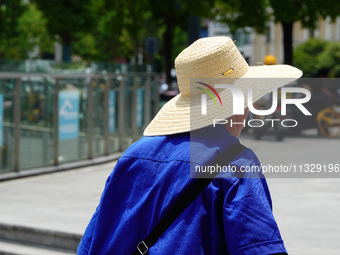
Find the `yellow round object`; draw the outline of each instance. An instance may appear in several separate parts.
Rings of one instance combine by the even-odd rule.
[[[267,65],[275,65],[277,63],[276,58],[274,55],[266,55],[264,58],[264,64]]]
[[[325,137],[334,138],[338,137],[340,133],[340,114],[335,111],[335,109],[331,108],[325,108],[319,112],[316,119],[318,124],[318,127],[320,131]]]

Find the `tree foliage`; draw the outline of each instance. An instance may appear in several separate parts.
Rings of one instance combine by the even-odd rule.
[[[90,61],[114,61],[118,58],[128,61],[135,58],[139,54],[143,54],[146,61],[150,61],[150,55],[145,50],[145,39],[150,36],[158,38],[158,51],[155,56],[157,61],[162,63],[169,77],[176,56],[187,44],[188,16],[196,16],[214,18],[227,24],[232,34],[241,28],[252,27],[258,32],[265,33],[267,24],[271,20],[281,23],[284,29],[285,63],[291,63],[293,58],[288,55],[292,53],[292,32],[294,22],[299,21],[304,27],[315,28],[320,17],[324,18],[329,17],[333,20],[340,14],[340,5],[330,0],[325,0],[321,3],[317,0],[252,0],[203,0],[198,3],[194,0],[149,1],[145,0],[79,0],[33,0],[26,2],[19,0],[0,0],[0,56],[8,58],[27,58],[27,53],[39,48],[41,52],[53,51],[53,42],[57,35],[65,46],[72,44],[72,53],[79,55],[82,59]],[[322,43],[310,41],[308,45],[311,49],[299,48],[295,53],[297,66],[303,66],[307,75],[312,73],[312,59],[308,54],[318,54],[319,47]],[[323,63],[330,61],[338,61],[335,59],[331,60],[325,56],[319,60]],[[307,51],[316,50],[310,53]]]
[[[22,4],[21,0],[0,0],[0,39],[12,38],[18,36],[19,32],[17,29],[18,22],[17,18],[21,16],[25,9],[23,4]]]
[[[321,2],[318,0],[269,0],[269,5],[275,22],[281,22],[283,30],[284,53],[285,63],[289,64],[293,64],[293,56],[292,52],[293,50],[292,43],[293,23],[299,21],[305,27],[314,29],[317,25],[320,18],[324,18],[330,17],[334,21],[336,17],[340,15],[340,4],[337,3],[331,0],[325,0]]]
[[[324,18],[330,17],[334,21],[340,13],[340,5],[332,0],[325,0],[321,2],[318,0],[287,0],[283,1],[279,0],[269,0],[269,1],[273,16],[276,22],[295,22],[300,21],[303,27],[310,28],[316,28],[319,18]]]
[[[321,69],[329,71],[329,76],[332,77],[340,77],[340,42],[329,42],[322,53],[318,56],[317,61],[318,59],[318,69]]]
[[[229,28],[231,33],[234,34],[237,29],[242,29],[248,27],[252,27],[256,32],[262,33],[266,31],[266,25],[269,20],[269,15],[266,9],[268,6],[267,0],[254,0],[250,2],[246,0],[232,0],[228,1],[222,0],[215,1],[215,6],[213,10],[214,17],[220,22],[226,23]]]
[[[59,35],[62,39],[66,41],[72,39],[74,33],[81,31],[87,31],[93,27],[91,7],[92,3],[90,0],[84,0],[80,1],[76,0],[51,0],[47,1],[43,0],[34,0],[39,8],[44,14],[47,20],[47,27],[49,31],[52,35]]]
[[[32,0],[37,4],[38,8],[42,11],[47,21],[47,28],[52,37],[58,36],[66,48],[70,47],[71,42],[76,39],[76,35],[80,32],[84,32],[89,31],[94,27],[92,12],[92,0],[84,0],[80,1],[76,0],[51,0],[47,1],[43,0]],[[65,55],[66,60],[70,57]]]
[[[316,76],[321,73],[327,74],[331,77],[340,77],[340,42],[333,42],[325,41],[318,39],[312,38],[297,46],[294,52],[295,62],[295,66],[302,70],[304,74],[304,77],[311,77]]]
[[[118,56],[130,56],[136,53],[143,45],[143,38],[145,35],[145,23],[151,11],[144,10],[144,6],[148,1],[116,0],[98,0],[93,2],[93,14],[96,18],[96,30],[91,33],[96,39],[97,46],[101,49],[99,53],[106,61],[111,60]]]
[[[8,42],[11,41],[19,35],[18,25],[18,21],[17,17],[21,16],[24,11],[24,7],[20,0],[0,0],[0,57],[6,57],[8,54],[7,50],[10,50]]]
[[[23,11],[16,19],[15,27],[12,23],[12,29],[13,36],[8,35],[0,39],[0,54],[3,58],[12,59],[25,59],[29,57],[29,53],[36,51],[36,55],[31,57],[41,58],[44,52],[53,52],[53,39],[49,35],[46,28],[46,20],[43,16],[41,12],[36,8],[35,4],[22,4],[21,7]]]
[[[312,38],[301,44],[296,47],[294,51],[294,65],[298,68],[302,70],[303,72],[304,77],[310,77],[316,75],[318,72],[320,67],[318,63],[318,59],[319,59],[321,53],[323,53],[328,43],[319,39]]]

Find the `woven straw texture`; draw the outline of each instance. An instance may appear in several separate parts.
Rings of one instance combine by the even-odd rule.
[[[253,93],[253,103],[273,90],[292,82],[302,76],[302,72],[297,68],[287,65],[253,66],[249,66],[240,53],[232,40],[228,37],[206,37],[198,40],[180,53],[175,61],[176,72],[180,94],[175,97],[165,104],[146,128],[144,132],[145,136],[167,135],[186,132],[212,125],[214,119],[225,119],[233,115],[233,100],[231,92],[227,89],[217,89],[218,93],[223,103],[223,107],[216,106],[211,98],[207,96],[207,103],[208,115],[201,115],[201,95],[204,91],[196,89],[197,83],[190,84],[190,79],[223,78],[230,78],[234,80],[233,85],[241,89],[245,97],[245,109],[247,106],[247,99],[248,89],[251,88]]]

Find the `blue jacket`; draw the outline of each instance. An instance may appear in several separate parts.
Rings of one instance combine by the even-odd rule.
[[[199,130],[195,139],[188,133],[165,136],[144,137],[132,145],[118,161],[113,171],[108,178],[98,207],[91,220],[79,245],[78,250],[78,255],[100,255],[109,254],[128,255],[133,252],[140,241],[144,240],[162,217],[182,194],[186,187],[194,180],[190,178],[190,162],[202,165],[215,160],[219,154],[238,141],[236,137],[230,135],[225,127],[218,124],[217,128],[209,127]],[[185,210],[149,250],[149,255],[176,254],[203,254],[260,255],[280,253],[286,252],[278,227],[272,213],[271,199],[265,178],[232,178],[214,178],[210,184]],[[235,167],[247,166],[261,166],[256,156],[250,149],[246,149],[231,162]]]

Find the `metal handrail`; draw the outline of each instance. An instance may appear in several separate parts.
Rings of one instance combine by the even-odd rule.
[[[31,77],[52,78],[60,79],[65,78],[90,78],[88,77],[94,78],[117,77],[121,76],[130,77],[136,77],[136,76],[140,77],[159,76],[159,74],[157,73],[134,73],[114,74],[109,73],[105,74],[94,73],[86,74],[56,74],[36,73],[1,73],[0,71],[0,79],[3,78],[14,78],[12,79]]]
[[[144,112],[145,118],[145,122],[149,122],[151,118],[151,79],[154,79],[155,85],[156,95],[158,95],[160,79],[160,75],[154,72],[140,73],[135,72],[118,74],[114,73],[66,74],[26,73],[14,73],[8,72],[4,73],[0,73],[0,79],[15,79],[15,86],[13,90],[14,101],[13,105],[14,109],[13,123],[3,123],[4,126],[13,128],[13,137],[14,141],[13,152],[13,171],[17,172],[20,171],[20,133],[22,129],[33,131],[53,133],[53,162],[56,167],[59,163],[59,114],[53,114],[53,128],[27,125],[21,122],[21,101],[22,83],[25,79],[36,78],[50,78],[55,79],[53,99],[54,97],[53,113],[59,112],[59,104],[58,100],[61,80],[74,78],[87,79],[88,86],[84,87],[87,91],[87,116],[87,132],[86,130],[88,152],[87,159],[93,159],[93,138],[95,138],[93,131],[94,100],[91,96],[93,87],[92,80],[101,79],[105,79],[104,100],[103,134],[105,147],[104,150],[105,155],[109,155],[109,129],[108,125],[109,113],[109,92],[112,80],[118,78],[120,82],[116,90],[120,96],[124,94],[125,84],[126,78],[134,78],[132,89],[132,93],[133,99],[131,103],[132,111],[132,137],[134,142],[137,138],[137,123],[136,118],[137,112],[133,100],[136,100],[136,90],[139,88],[137,80],[140,78],[146,78],[145,91],[145,96],[143,104],[145,107]],[[124,118],[126,101],[124,96],[117,97],[118,105],[117,114],[118,118],[117,129],[117,133],[119,137],[118,142],[118,151],[122,151],[124,147],[123,139],[125,130]],[[154,108],[156,113],[159,108],[159,98],[156,96]]]

